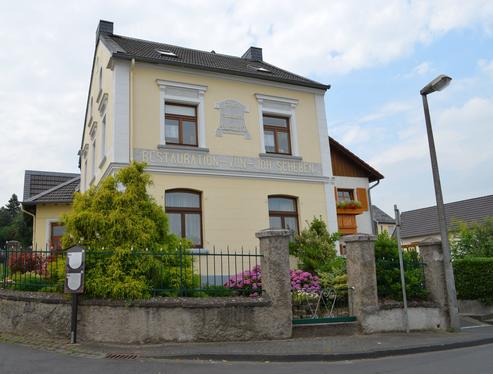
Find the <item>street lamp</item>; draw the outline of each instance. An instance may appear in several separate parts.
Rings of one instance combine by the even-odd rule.
[[[425,86],[420,92],[422,97],[426,124],[429,147],[433,177],[436,199],[438,215],[443,254],[443,262],[446,286],[450,324],[451,329],[458,331],[460,329],[460,325],[454,277],[448,238],[448,233],[442,192],[434,139],[431,124],[427,95],[436,91],[440,91],[449,85],[452,78],[444,75],[440,75]]]

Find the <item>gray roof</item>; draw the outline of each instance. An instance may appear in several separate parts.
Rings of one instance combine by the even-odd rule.
[[[73,193],[79,188],[80,182],[80,178],[79,174],[73,173],[66,173],[39,171],[27,170],[25,173],[24,189],[23,204],[28,205],[32,205],[43,202],[47,202],[70,203],[73,198]]]
[[[101,40],[111,52],[114,58],[133,59],[139,61],[167,65],[184,67],[235,75],[250,77],[326,90],[329,86],[309,79],[287,71],[267,63],[263,61],[205,51],[181,47],[173,45],[143,40],[103,32],[100,36]],[[177,57],[162,55],[156,50],[172,51]],[[269,72],[258,71],[257,68],[267,69]]]
[[[372,211],[373,221],[374,221],[378,223],[389,224],[395,224],[395,219],[390,216],[382,210],[376,206],[372,204]]]
[[[493,217],[493,195],[486,196],[459,201],[445,204],[445,209],[447,225],[449,229],[453,228],[456,221],[461,221],[469,223],[482,221],[488,217]],[[418,237],[438,234],[439,230],[436,206],[419,209],[403,212],[401,214],[401,238],[407,238]]]
[[[51,172],[45,171],[25,170],[24,188],[23,199],[25,201],[39,194],[63,183],[69,180],[79,176],[79,174],[75,173],[69,173]]]

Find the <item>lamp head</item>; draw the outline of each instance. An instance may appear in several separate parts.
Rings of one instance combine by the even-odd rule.
[[[442,74],[437,77],[420,90],[420,94],[422,95],[426,95],[436,91],[440,91],[447,87],[452,79],[451,77]]]

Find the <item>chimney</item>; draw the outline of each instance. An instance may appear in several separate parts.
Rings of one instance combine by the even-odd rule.
[[[262,48],[255,47],[251,46],[242,56],[241,58],[258,61],[263,61],[262,52]]]
[[[102,20],[100,20],[96,31],[96,44],[99,40],[99,38],[101,34],[113,34],[113,22]]]

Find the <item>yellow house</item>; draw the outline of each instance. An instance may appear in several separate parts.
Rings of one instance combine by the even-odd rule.
[[[61,248],[61,238],[64,233],[64,227],[62,224],[62,215],[70,211],[74,192],[78,190],[80,182],[80,174],[26,170],[24,179],[23,210],[28,214],[33,216],[33,249],[43,250],[53,248],[57,249]]]
[[[171,230],[180,236],[189,238],[197,248],[239,248],[252,249],[256,244],[255,232],[270,227],[291,229],[298,233],[313,217],[322,217],[332,232],[338,231],[335,182],[332,166],[324,99],[325,92],[331,87],[278,68],[264,61],[261,48],[251,47],[240,57],[185,48],[113,34],[113,22],[100,21],[96,33],[96,42],[80,150],[80,191],[84,191],[133,161],[145,161],[153,182],[149,192],[167,213]],[[34,242],[50,241],[37,230]],[[367,196],[368,178],[359,189]]]

